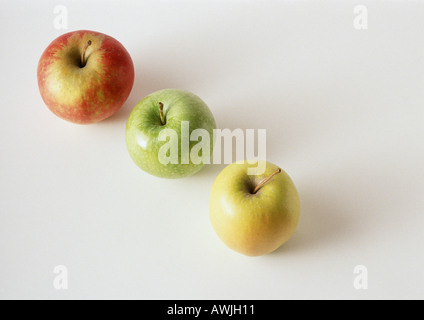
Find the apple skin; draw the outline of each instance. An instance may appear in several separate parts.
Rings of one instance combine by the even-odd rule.
[[[64,34],[55,39],[45,50],[40,58],[37,71],[38,85],[43,101],[52,112],[64,120],[79,124],[89,124],[97,122],[109,117],[120,109],[130,94],[134,81],[134,66],[130,55],[120,42],[110,36],[97,32],[85,30],[81,30]],[[81,54],[90,39],[91,45],[87,47],[85,54],[86,65],[81,67]]]
[[[204,163],[196,164],[192,163],[191,158],[188,164],[181,163],[181,121],[189,121],[189,133],[196,129],[203,128],[209,133],[210,142],[210,155],[212,155],[213,147],[213,131],[216,127],[214,116],[206,104],[197,96],[187,91],[178,89],[163,89],[150,94],[139,102],[132,111],[128,119],[126,127],[126,142],[128,151],[132,159],[141,169],[150,174],[159,177],[173,179],[186,177],[195,174],[203,168]],[[159,161],[159,150],[167,141],[158,141],[159,133],[165,129],[174,129],[178,136],[178,154],[179,164],[174,164],[170,163],[164,164]],[[163,103],[163,113],[166,123],[162,126],[159,109],[159,102]],[[189,153],[193,146],[199,142],[190,140],[189,147]]]
[[[297,227],[300,214],[300,202],[297,190],[292,180],[283,170],[266,183],[254,195],[252,192],[255,186],[265,178],[270,176],[279,167],[267,161],[265,174],[248,176],[247,172],[248,168],[253,168],[258,165],[251,165],[243,161],[227,166],[217,177],[213,184],[210,195],[209,210],[209,215],[212,226],[219,237],[228,247],[242,254],[249,256],[258,256],[270,253],[278,248],[291,238]]]

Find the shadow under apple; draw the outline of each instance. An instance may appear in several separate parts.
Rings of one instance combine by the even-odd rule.
[[[311,190],[307,190],[303,192],[300,191],[301,209],[300,218],[297,230],[288,242],[270,254],[270,256],[277,256],[286,255],[290,253],[306,251],[316,250],[323,246],[328,246],[332,243],[340,242],[344,238],[352,231],[352,223],[348,221],[348,217],[343,212],[343,207],[336,202],[330,202],[328,197],[325,197],[325,194]]]

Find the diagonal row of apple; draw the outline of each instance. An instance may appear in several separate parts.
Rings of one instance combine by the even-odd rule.
[[[53,41],[43,53],[39,61],[37,73],[38,85],[42,98],[49,109],[60,118],[78,124],[89,124],[98,122],[111,116],[122,107],[131,92],[134,81],[134,66],[130,55],[120,42],[109,36],[95,31],[81,30],[64,34]],[[229,248],[248,256],[258,256],[272,252],[289,240],[297,228],[300,212],[299,195],[293,182],[285,172],[270,162],[261,161],[266,172],[251,172],[255,167],[247,161],[240,161],[227,166],[217,177],[212,186],[209,203],[209,215],[212,226],[219,237]],[[191,152],[202,153],[195,149],[196,143],[190,140],[184,145],[185,138],[198,130],[205,131],[209,141],[213,141],[213,132],[216,127],[214,116],[204,101],[197,96],[187,91],[176,89],[163,89],[150,94],[139,102],[131,112],[126,125],[126,142],[128,151],[133,161],[142,169],[148,173],[161,178],[180,178],[192,175],[201,170],[205,163],[193,161],[190,156]],[[175,154],[177,161],[168,163],[161,161],[161,151],[165,143],[164,134],[170,131],[175,132],[177,143],[181,146]],[[203,156],[212,154],[213,143]],[[189,124],[185,132],[183,126]]]

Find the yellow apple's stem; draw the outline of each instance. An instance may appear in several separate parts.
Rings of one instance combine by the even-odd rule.
[[[159,102],[159,109],[161,124],[164,125],[165,123],[163,115],[163,103],[161,102]]]
[[[265,178],[254,188],[253,193],[254,194],[256,194],[259,189],[266,183],[270,180],[277,174],[281,172],[281,168],[279,168],[275,170],[269,177]]]
[[[85,65],[85,53],[87,49],[92,43],[91,39],[90,41],[89,39],[87,43],[85,46],[81,55],[81,67],[84,67]]]

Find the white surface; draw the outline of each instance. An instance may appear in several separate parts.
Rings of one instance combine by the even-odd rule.
[[[424,298],[423,174],[424,102],[424,6],[423,2],[339,1],[190,1],[61,1],[4,1],[0,2],[1,75],[0,165],[0,298],[88,298],[197,299]],[[267,128],[267,159],[281,166],[291,175],[300,192],[302,207],[300,224],[294,237],[275,253],[257,258],[248,258],[228,250],[216,236],[209,223],[208,200],[211,184],[224,165],[210,166],[194,177],[181,180],[163,180],[148,175],[135,166],[127,153],[124,138],[126,120],[133,106],[148,93],[167,87],[187,89],[199,95],[213,111],[219,128]],[[135,85],[128,101],[118,113],[108,120],[89,126],[72,125],[54,116],[43,104],[36,84],[36,67],[41,53],[50,42],[62,33],[80,29],[96,30],[113,36],[125,46],[132,56],[136,69]],[[353,28],[353,7],[364,3],[368,9],[369,29],[359,31]],[[69,273],[69,290],[55,290],[53,267],[65,264]],[[368,267],[369,290],[355,290],[353,270],[357,264]],[[64,4],[68,9],[68,30],[56,30],[53,26],[55,4]]]

